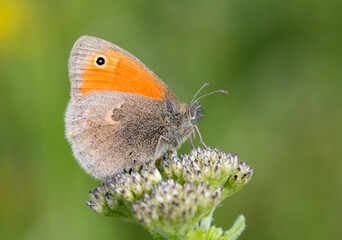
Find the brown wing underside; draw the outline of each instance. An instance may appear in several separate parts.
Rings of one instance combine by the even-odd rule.
[[[99,178],[104,178],[111,176],[120,171],[126,166],[131,166],[135,164],[140,164],[154,157],[159,137],[164,134],[165,128],[164,123],[166,116],[164,102],[149,98],[116,92],[111,93],[102,93],[90,95],[83,100],[76,102],[71,102],[68,107],[66,118],[67,132],[67,137],[71,143],[75,156],[84,168],[90,173]]]

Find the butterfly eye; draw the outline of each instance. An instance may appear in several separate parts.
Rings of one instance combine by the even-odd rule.
[[[104,64],[105,64],[105,59],[102,57],[98,57],[96,60],[96,64],[100,66]]]

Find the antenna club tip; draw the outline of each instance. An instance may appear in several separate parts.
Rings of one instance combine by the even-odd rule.
[[[218,90],[221,92],[227,94],[229,94],[228,90],[223,90],[225,89],[221,90]]]

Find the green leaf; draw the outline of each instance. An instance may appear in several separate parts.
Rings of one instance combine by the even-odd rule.
[[[222,239],[229,240],[234,240],[238,239],[238,238],[244,230],[246,226],[245,221],[245,217],[242,215],[240,215],[236,220],[230,230],[229,230],[224,233],[224,238]]]

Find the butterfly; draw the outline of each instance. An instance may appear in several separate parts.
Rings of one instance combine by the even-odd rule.
[[[75,157],[83,168],[90,174],[96,178],[107,179],[124,170],[139,166],[149,160],[156,160],[169,150],[176,150],[185,141],[190,138],[196,129],[204,145],[196,124],[203,117],[203,111],[197,100],[210,94],[207,94],[195,100],[200,90],[209,84],[204,84],[194,97],[190,104],[181,103],[167,85],[136,57],[123,49],[109,42],[99,38],[90,36],[82,36],[77,40],[72,49],[69,61],[69,73],[71,84],[71,97],[66,110],[65,117],[66,137],[70,143]],[[209,93],[220,92],[227,92],[224,90],[219,90]]]

